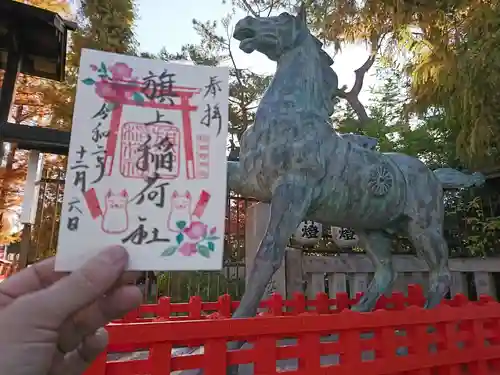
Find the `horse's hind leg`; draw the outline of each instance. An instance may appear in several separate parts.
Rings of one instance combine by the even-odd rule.
[[[396,274],[392,266],[391,243],[391,238],[385,233],[381,231],[356,231],[359,237],[361,247],[363,247],[370,258],[375,268],[375,273],[374,277],[357,305],[353,306],[353,310],[365,312],[373,310],[379,297],[388,290],[396,278]]]
[[[424,229],[415,222],[411,221],[408,228],[409,236],[419,256],[425,260],[428,265],[430,271],[429,280],[429,289],[425,308],[432,308],[438,305],[447,293],[451,283],[451,275],[448,266],[448,247],[440,229],[438,227],[430,226]]]

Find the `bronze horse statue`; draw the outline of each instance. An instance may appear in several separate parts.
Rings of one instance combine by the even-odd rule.
[[[258,51],[277,63],[276,73],[257,109],[254,124],[243,133],[238,162],[228,162],[228,183],[230,189],[244,196],[253,197],[270,204],[270,218],[248,279],[248,286],[234,317],[253,317],[267,285],[275,271],[280,267],[288,240],[302,220],[308,219],[336,226],[352,228],[359,237],[361,245],[370,257],[376,268],[374,277],[360,301],[353,309],[360,311],[369,311],[374,308],[377,300],[391,285],[397,276],[392,264],[391,239],[396,234],[406,236],[429,266],[430,280],[426,308],[437,306],[448,291],[451,279],[448,263],[448,247],[443,235],[444,204],[443,189],[468,187],[482,184],[485,178],[479,173],[467,175],[457,170],[446,168],[433,171],[417,158],[397,153],[380,153],[370,147],[362,147],[361,141],[338,134],[333,128],[330,118],[334,110],[335,97],[338,90],[338,77],[331,67],[333,60],[322,48],[322,43],[309,32],[303,6],[296,17],[287,13],[269,17],[246,17],[238,22],[234,31],[234,38],[240,41],[240,49],[247,53]]]

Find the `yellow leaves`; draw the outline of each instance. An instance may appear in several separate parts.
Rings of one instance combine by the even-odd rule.
[[[10,233],[10,229],[9,231],[0,230],[0,244],[3,245],[9,245],[15,242],[19,242],[20,240],[20,232],[14,233]]]
[[[500,139],[500,131],[497,124],[500,113],[500,102],[496,93],[500,84],[500,77],[497,73],[500,69],[500,10],[497,2],[493,5],[486,2],[477,0],[462,3],[455,12],[431,14],[424,15],[421,28],[423,41],[419,43],[412,43],[413,60],[407,67],[412,77],[412,109],[423,114],[430,108],[439,108],[445,111],[446,125],[457,133],[457,152],[463,161],[471,166],[482,166],[494,161],[495,157],[492,153],[496,144]]]
[[[4,234],[9,232],[10,228],[4,226],[5,223],[3,219],[12,214],[12,209],[19,206],[22,202],[23,193],[27,169],[26,168],[26,152],[20,152],[15,156],[9,155],[10,162],[5,166],[0,169],[0,215],[2,215],[2,220],[0,223],[0,235]]]
[[[45,9],[59,14],[64,18],[68,17],[71,13],[70,3],[66,0],[14,0],[19,2],[28,4],[37,7]]]

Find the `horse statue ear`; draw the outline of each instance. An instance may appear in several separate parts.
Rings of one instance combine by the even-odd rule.
[[[299,8],[297,13],[296,18],[305,25],[307,25],[306,12],[306,6],[305,1],[302,1]]]

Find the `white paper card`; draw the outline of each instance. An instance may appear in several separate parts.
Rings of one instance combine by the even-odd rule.
[[[130,256],[129,270],[216,270],[222,267],[226,196],[226,160],[228,109],[228,68],[176,64],[91,50],[83,50],[81,60],[69,153],[68,165],[56,260],[56,270],[69,271],[79,267],[87,260],[106,246],[120,244],[128,249]]]

